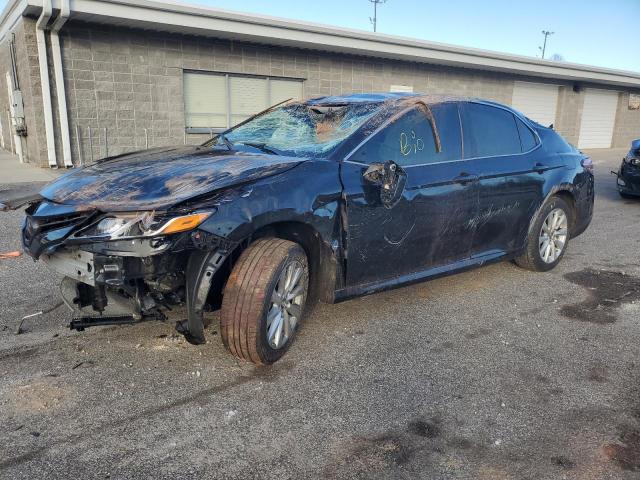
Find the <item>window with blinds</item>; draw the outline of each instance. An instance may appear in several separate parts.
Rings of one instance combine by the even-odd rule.
[[[184,98],[186,127],[190,129],[217,129],[230,127],[244,120],[254,114],[275,104],[291,98],[298,100],[302,99],[303,93],[303,87],[302,80],[270,77],[257,77],[223,74],[184,72]]]

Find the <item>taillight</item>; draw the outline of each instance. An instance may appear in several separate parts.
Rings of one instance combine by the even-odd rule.
[[[589,172],[592,173],[594,172],[594,166],[593,162],[590,157],[586,157],[581,160],[581,164],[584,169]]]

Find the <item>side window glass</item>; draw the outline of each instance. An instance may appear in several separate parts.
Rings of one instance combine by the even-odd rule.
[[[537,144],[536,138],[531,129],[526,126],[521,120],[515,117],[517,126],[519,133],[522,148],[522,152],[527,152],[533,149]]]
[[[491,106],[472,103],[465,103],[463,110],[463,129],[465,158],[483,157],[516,154],[521,152],[520,138],[514,114],[506,110]]]
[[[435,121],[441,144],[441,152],[436,154],[435,162],[458,160],[462,159],[462,144],[460,118],[458,111],[458,105],[455,103],[434,104],[431,108]]]
[[[401,166],[419,165],[433,162],[436,156],[436,145],[430,122],[424,112],[419,108],[415,108],[387,126],[377,133],[356,152],[352,158],[356,161],[368,164],[379,162],[393,161]]]

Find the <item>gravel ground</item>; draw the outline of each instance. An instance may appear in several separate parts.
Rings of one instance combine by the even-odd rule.
[[[208,344],[194,348],[174,333],[172,322],[150,322],[132,326],[95,328],[79,334],[67,330],[68,315],[64,307],[26,321],[24,334],[14,335],[21,317],[57,304],[59,277],[25,256],[0,262],[0,477],[13,479],[58,478],[297,478],[568,479],[631,479],[640,476],[640,271],[638,250],[640,202],[620,199],[608,170],[618,166],[622,151],[594,152],[598,181],[595,219],[586,233],[572,241],[563,262],[551,273],[535,274],[505,263],[340,304],[316,306],[289,353],[275,367],[259,368],[235,361],[224,349],[215,328],[208,330]],[[0,253],[18,249],[21,211],[0,215]]]

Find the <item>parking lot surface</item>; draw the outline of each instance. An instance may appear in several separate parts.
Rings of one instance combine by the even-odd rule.
[[[26,256],[0,260],[0,477],[13,479],[58,478],[422,478],[445,479],[632,479],[640,474],[640,202],[619,198],[610,169],[617,169],[623,150],[591,152],[596,166],[596,205],[593,223],[584,235],[572,240],[564,260],[550,273],[532,273],[504,263],[335,305],[317,305],[287,355],[273,367],[259,368],[237,361],[224,350],[214,321],[205,346],[192,346],[175,333],[172,322],[149,322],[127,327],[94,328],[82,333],[69,332],[66,307],[26,320],[23,334],[15,335],[21,317],[58,304],[58,276]],[[22,212],[0,214],[0,253],[18,249]]]

